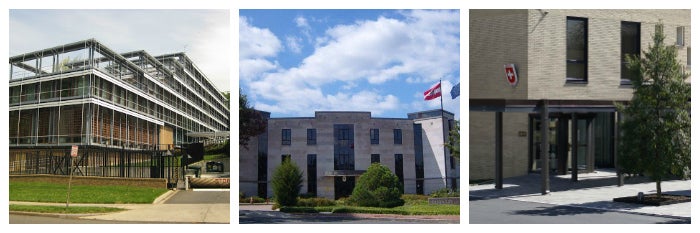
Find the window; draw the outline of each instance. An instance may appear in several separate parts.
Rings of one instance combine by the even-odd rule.
[[[282,163],[287,162],[289,162],[291,159],[291,155],[289,154],[283,154],[281,157],[281,161]]]
[[[627,67],[629,63],[625,60],[628,55],[630,57],[635,56],[639,57],[640,55],[641,42],[640,41],[640,23],[634,22],[622,22],[621,25],[621,85],[627,85],[631,84],[631,80],[633,72]]]
[[[395,154],[395,173],[402,185],[402,186],[404,185],[403,166],[403,155],[401,154]]]
[[[291,145],[291,129],[282,129],[282,145]]]
[[[370,136],[371,144],[379,144],[379,129],[370,129]]]
[[[566,82],[587,82],[587,35],[587,19],[585,18],[567,17],[567,27],[566,31],[567,35],[566,56],[566,61],[567,65],[566,70]]]
[[[455,169],[455,158],[451,156],[450,157],[450,167],[451,169]]]
[[[371,163],[380,163],[380,155],[378,154],[371,154]]]
[[[401,129],[394,129],[394,144],[402,144],[402,138]]]
[[[306,172],[308,177],[307,178],[307,193],[312,194],[315,196],[317,193],[317,177],[316,154],[308,154],[307,157],[307,170]]]
[[[684,46],[684,27],[682,26],[680,26],[675,29],[677,29],[677,33],[676,37],[677,37],[676,41],[676,45],[679,46]]]
[[[316,129],[307,129],[307,145],[316,145]]]

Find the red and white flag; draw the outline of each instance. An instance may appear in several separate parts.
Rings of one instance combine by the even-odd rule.
[[[441,82],[439,82],[426,91],[424,93],[424,100],[431,100],[441,96]]]

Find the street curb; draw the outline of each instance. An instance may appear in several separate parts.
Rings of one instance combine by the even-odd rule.
[[[153,201],[152,204],[162,204],[169,199],[178,192],[180,191],[178,190],[169,190],[169,191],[160,196]]]
[[[85,214],[70,214],[50,213],[41,213],[35,212],[15,211],[9,211],[9,214],[21,215],[34,216],[52,217],[59,218],[79,218],[83,217],[99,215],[103,213]]]

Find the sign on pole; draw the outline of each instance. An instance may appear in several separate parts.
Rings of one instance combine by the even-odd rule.
[[[518,82],[518,78],[515,66],[515,64],[506,64],[504,66],[506,77],[507,82],[513,87],[516,87]]]
[[[77,157],[78,155],[78,147],[77,145],[73,145],[71,149],[71,157]]]

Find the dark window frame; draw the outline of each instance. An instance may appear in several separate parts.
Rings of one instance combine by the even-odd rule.
[[[381,164],[380,154],[371,154],[371,163],[379,163]]]
[[[578,17],[573,17],[569,16],[565,19],[567,20],[566,35],[566,71],[566,83],[588,83],[588,22],[588,18]],[[583,48],[584,52],[582,60],[570,58],[568,54],[569,48],[569,37],[571,33],[569,29],[569,23],[574,21],[583,22],[584,26],[583,35],[584,39]],[[569,77],[569,65],[575,65],[578,64],[584,64],[583,77]]]
[[[370,129],[370,138],[371,144],[379,144],[379,129],[377,128],[372,128],[374,129]]]
[[[314,128],[311,128],[307,129],[307,145],[315,145],[317,144],[317,140],[316,129]]]
[[[281,141],[282,145],[291,145],[291,129],[282,129],[281,132]]]
[[[401,143],[402,145],[402,130],[400,129],[395,129],[393,130],[394,134],[394,144],[400,145]]]
[[[315,196],[318,195],[317,190],[317,155],[315,154],[307,154],[307,193],[312,194]]]
[[[637,22],[622,21],[620,31],[621,64],[620,71],[620,85],[631,85],[631,77],[632,73],[628,70],[627,66],[628,62],[626,62],[625,57],[627,54],[641,56],[641,23]],[[625,30],[633,30],[636,29],[636,36],[634,36],[637,41],[626,41]],[[632,52],[627,52],[628,50],[632,50]]]

